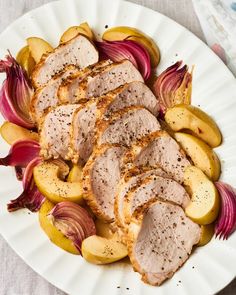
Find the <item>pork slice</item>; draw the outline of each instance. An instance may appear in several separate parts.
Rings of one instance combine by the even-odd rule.
[[[70,65],[57,75],[52,78],[46,85],[37,89],[31,101],[31,109],[32,117],[34,118],[35,122],[40,123],[45,115],[49,108],[57,106],[59,103],[57,93],[59,87],[63,81],[64,80],[68,77],[76,73],[80,72],[78,68],[76,66]]]
[[[123,90],[119,88],[119,91],[97,98],[90,99],[86,106],[84,105],[80,107],[75,114],[73,118],[72,129],[72,142],[70,150],[70,156],[73,161],[76,162],[80,160],[85,163],[92,152],[95,141],[95,136],[96,134],[95,129],[96,123],[100,118],[106,122],[108,118],[113,116],[113,111],[121,110],[125,105],[129,106],[129,96],[126,102],[120,99],[120,94],[124,92],[130,93],[128,91],[130,87],[125,86]],[[133,102],[133,104],[139,105],[139,100]],[[157,121],[152,115],[152,120],[156,123]],[[135,88],[134,85],[130,88]],[[131,84],[136,84],[135,83],[129,83]],[[144,84],[140,82],[136,82],[139,83]],[[153,108],[153,110],[157,108]]]
[[[142,280],[147,283],[153,285],[159,285],[164,281],[172,276],[179,269],[188,258],[194,245],[198,243],[200,238],[200,227],[186,216],[183,210],[180,206],[164,202],[158,201],[153,203],[136,218],[132,220],[132,222],[129,227],[128,242],[128,250],[130,259],[134,269],[142,275]]]
[[[126,151],[126,148],[118,145],[102,145],[94,150],[88,161],[83,169],[83,189],[84,193],[83,196],[94,213],[97,217],[103,219],[104,221],[111,222],[114,220],[114,201],[116,192],[116,188],[118,183],[120,179],[120,174],[122,162],[122,157]]]
[[[78,35],[70,40],[62,44],[55,48],[52,52],[47,54],[43,56],[38,64],[32,74],[32,81],[35,88],[41,87],[47,83],[53,76],[61,71],[68,65],[74,65],[82,69],[97,62],[99,58],[98,52],[94,45],[89,39],[82,35]]]
[[[72,121],[71,136],[70,155],[69,153],[70,159],[74,162],[80,161],[82,163],[86,163],[93,150],[94,145],[96,141],[96,122],[102,118],[112,100],[112,97],[102,97],[100,98],[91,99],[84,104],[81,104],[81,107],[77,109],[74,115]]]
[[[109,119],[102,119],[97,125],[97,144],[110,143],[117,143],[128,147],[132,145],[136,141],[142,137],[150,133],[155,131],[160,130],[160,125],[156,117],[147,110],[141,107],[132,106],[124,109],[113,114]]]
[[[62,157],[64,159],[68,158],[70,139],[70,128],[72,120],[73,115],[76,110],[79,106],[78,104],[70,104],[66,105],[59,106],[49,112],[45,117],[40,134],[40,143],[41,149],[40,153],[43,158],[46,159]]]
[[[74,103],[78,102],[77,95],[77,91],[81,82],[88,76],[92,73],[95,74],[95,73],[99,73],[102,69],[104,67],[110,64],[112,64],[112,60],[103,60],[93,65],[89,66],[80,72],[70,77],[63,82],[60,86],[58,90],[58,96],[61,103]]]
[[[117,191],[115,199],[114,208],[115,217],[117,225],[123,230],[125,231],[126,227],[126,224],[123,212],[123,208],[125,200],[126,196],[127,198],[127,193],[139,184],[142,180],[142,179],[152,175],[167,176],[167,175],[163,170],[159,168],[151,169],[147,167],[133,167],[127,171],[123,176],[120,181],[117,188]]]
[[[76,111],[73,116],[72,122],[71,135],[71,141],[69,154],[69,158],[75,163],[79,161],[82,163],[86,163],[93,150],[94,145],[95,141],[95,129],[96,121],[100,113],[97,107],[97,100],[93,100],[81,105]]]
[[[128,162],[132,161],[136,166],[146,166],[155,167],[157,166],[161,168],[172,178],[178,182],[182,183],[184,179],[184,171],[187,166],[191,165],[185,154],[176,141],[165,131],[158,131],[143,137],[138,141],[134,143],[127,157],[124,161]]]
[[[190,199],[188,194],[182,185],[175,181],[169,178],[164,177],[160,175],[153,174],[142,178],[142,179],[133,189],[128,191],[124,197],[123,206],[123,213],[124,219],[126,224],[130,224],[129,223],[133,214],[137,213],[139,209],[150,201],[159,199],[159,200],[172,202],[173,203],[179,205],[184,208],[188,205]]]
[[[147,85],[140,81],[132,81],[134,82],[127,83],[124,85],[106,94],[113,97],[113,101],[112,102],[107,109],[106,115],[107,114],[108,114],[122,109],[126,107],[133,106],[142,106],[144,107],[151,112],[154,116],[158,115],[160,109],[159,102]]]
[[[77,101],[84,98],[97,97],[101,96],[105,94],[110,91],[115,89],[122,85],[135,81],[139,81],[143,82],[143,78],[139,72],[132,63],[128,59],[118,63],[114,63],[103,68],[99,73],[95,72],[90,75],[80,83],[75,94]]]

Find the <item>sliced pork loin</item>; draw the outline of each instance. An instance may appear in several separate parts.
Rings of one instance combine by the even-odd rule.
[[[159,285],[164,281],[172,276],[178,269],[188,258],[194,245],[198,243],[200,238],[200,227],[188,218],[181,207],[167,202],[156,201],[150,205],[135,218],[133,218],[129,227],[128,242],[128,250],[130,259],[134,269],[140,273],[143,281],[152,285]]]
[[[145,84],[141,82],[132,82],[121,87],[113,92],[101,97],[89,101],[86,106],[82,106],[76,113],[73,118],[72,129],[72,137],[71,150],[71,159],[76,162],[80,159],[86,162],[92,151],[95,135],[95,126],[96,122],[99,118],[112,116],[113,112],[117,111],[129,106],[136,105],[140,105],[145,107],[149,109],[155,115],[157,115],[159,108],[159,104],[155,97]],[[155,122],[157,121],[152,118]]]
[[[41,87],[47,83],[52,77],[64,69],[68,65],[74,65],[82,69],[99,61],[99,55],[97,50],[93,44],[89,39],[82,35],[78,35],[70,40],[62,44],[55,48],[52,52],[47,54],[43,56],[41,60],[37,65],[32,75],[32,81],[35,88]]]
[[[46,159],[62,157],[64,159],[68,158],[70,139],[70,128],[72,120],[73,115],[76,110],[79,106],[78,104],[71,104],[59,106],[49,112],[45,117],[40,134],[40,143],[41,149],[40,153],[43,158]]]
[[[67,78],[60,86],[57,94],[59,98],[60,103],[64,104],[67,103],[75,103],[78,101],[77,97],[77,93],[80,83],[88,76],[92,74],[94,75],[96,73],[98,74],[103,68],[113,63],[112,62],[111,60],[104,60],[92,65],[85,68],[85,69],[78,73],[72,76]]]
[[[93,72],[89,75],[81,82],[75,81],[73,84],[73,81],[64,87],[60,88],[59,93],[60,99],[63,101],[70,101],[71,97],[71,93],[73,93],[74,101],[78,101],[84,98],[98,97],[103,95],[110,91],[115,89],[122,85],[135,81],[139,81],[143,82],[143,78],[139,72],[132,63],[128,59],[118,63],[113,63],[104,67],[99,71]]]
[[[179,205],[184,208],[188,205],[190,199],[188,194],[182,185],[175,181],[169,178],[153,174],[143,178],[133,189],[128,191],[126,195],[123,199],[123,213],[124,219],[126,224],[129,224],[132,216],[141,208],[146,204],[151,201],[156,200],[169,201],[175,204]]]
[[[107,120],[106,118],[101,120],[97,125],[97,144],[99,145],[105,143],[116,143],[121,144],[128,147],[132,145],[136,141],[142,137],[150,133],[155,131],[160,130],[160,125],[158,121],[155,116],[150,113],[149,111],[142,107],[134,106],[123,109],[115,113]]]
[[[140,81],[133,81],[133,82],[123,85],[112,91],[107,93],[106,96],[109,96],[113,98],[112,102],[107,109],[106,115],[107,114],[108,116],[108,114],[129,106],[142,106],[149,110],[154,116],[158,115],[160,109],[159,102],[147,85]]]
[[[43,118],[45,114],[49,108],[57,106],[59,103],[57,93],[58,89],[61,84],[63,80],[70,76],[80,72],[80,71],[76,66],[70,65],[69,65],[61,72],[53,77],[46,85],[42,87],[37,89],[31,101],[31,110],[32,118],[33,116],[35,122],[39,123]]]
[[[128,195],[128,192],[137,186],[142,180],[142,179],[152,175],[159,176],[163,176],[163,177],[167,176],[166,172],[159,168],[151,169],[148,167],[133,167],[129,169],[123,174],[123,175],[117,187],[114,208],[115,217],[117,225],[123,230],[125,230],[127,225],[125,221],[123,209],[123,204],[124,206],[125,199]],[[127,170],[127,168],[129,167],[123,167]]]
[[[114,219],[114,203],[116,188],[118,183],[120,179],[121,168],[122,164],[122,157],[126,151],[125,147],[118,145],[103,145],[96,148],[86,164],[83,169],[83,196],[94,213],[98,217],[108,222],[112,222]]]
[[[87,161],[93,150],[95,142],[95,127],[97,119],[101,116],[102,110],[98,108],[96,100],[91,100],[86,103],[81,105],[76,111],[73,116],[72,120],[71,135],[71,140],[70,144],[68,157],[75,163],[79,162],[83,165]]]
[[[97,99],[92,99],[81,105],[74,114],[72,119],[71,138],[71,142],[69,150],[70,150],[69,155],[70,159],[76,164],[80,160],[81,164],[86,163],[93,150],[93,147],[96,141],[96,124],[97,120],[101,119],[105,113],[107,109],[113,100],[113,98],[109,97],[101,97]]]
[[[184,176],[184,171],[187,166],[191,165],[185,154],[176,141],[165,131],[159,131],[147,135],[142,138],[138,141],[134,143],[130,151],[127,155],[125,162],[133,162],[135,166],[140,166],[161,167],[172,178],[178,182],[182,184]]]

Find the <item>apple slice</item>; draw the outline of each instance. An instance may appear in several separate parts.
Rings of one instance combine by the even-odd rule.
[[[174,135],[175,139],[179,142],[181,146],[186,153],[191,159],[196,167],[200,168],[208,177],[214,181],[218,180],[219,176],[220,176],[221,168],[220,162],[217,156],[211,147],[210,147],[204,142],[198,138],[192,135],[184,133],[179,132]]]
[[[69,173],[67,180],[69,182],[81,182],[82,180],[82,168],[76,164],[75,163]]]
[[[4,122],[0,129],[0,133],[2,137],[7,143],[11,145],[15,143],[16,141],[20,140],[29,139],[37,141],[39,140],[39,136],[38,133],[34,132],[15,124],[7,121],[5,122]]]
[[[95,264],[106,264],[114,262],[119,260],[127,256],[128,254],[126,246],[118,240],[111,238],[113,239],[108,239],[95,235],[89,237],[82,242],[82,256],[88,261]]]
[[[27,43],[29,47],[29,50],[36,63],[38,63],[43,55],[52,51],[53,51],[53,48],[48,42],[41,38],[37,37],[31,37],[27,38]]]
[[[204,141],[212,147],[216,147],[221,144],[222,138],[220,131],[217,125],[211,117],[201,110],[199,108],[189,105],[180,104],[172,108],[168,109],[165,115],[165,120],[172,130],[176,131],[187,130],[191,133]]]
[[[63,34],[60,39],[60,43],[62,43],[66,42],[70,40],[79,34],[81,34],[87,37],[92,40],[94,39],[94,35],[92,31],[87,22],[83,22],[85,23],[82,23],[78,26],[73,26],[67,29]]]
[[[30,52],[29,47],[30,46],[25,46],[19,51],[16,57],[17,62],[23,67],[29,76],[30,76],[35,66],[35,61]]]
[[[215,225],[213,222],[212,224],[204,225],[201,226],[201,234],[199,242],[197,245],[199,246],[203,246],[209,243],[214,235],[215,231]]]
[[[205,225],[214,222],[217,217],[219,212],[220,204],[219,196],[217,190],[212,181],[210,181],[206,175],[198,168],[193,166],[190,166],[186,168],[184,175],[184,184],[186,188],[190,193],[191,197],[191,201],[185,209],[185,214],[197,223],[201,225]]]
[[[106,223],[99,219],[98,218],[95,222],[96,230],[97,235],[104,238],[109,239],[113,239],[117,237],[118,239],[118,235],[117,232],[115,228],[113,228],[111,223]]]
[[[36,185],[41,193],[53,203],[57,203],[65,201],[70,201],[78,203],[83,205],[82,188],[82,184],[79,182],[74,182],[72,183],[63,181],[59,178],[60,172],[60,167],[51,162],[45,162],[35,167],[33,172],[34,178]]]

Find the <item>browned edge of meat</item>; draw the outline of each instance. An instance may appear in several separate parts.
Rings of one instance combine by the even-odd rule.
[[[145,107],[148,110],[155,116],[157,117],[160,109],[160,105],[158,100],[153,93],[148,87],[146,84],[140,81],[132,81],[132,82],[124,84],[113,90],[107,93],[106,95],[113,96],[114,98],[113,102],[111,104],[108,108],[106,114],[107,115],[116,111],[123,108],[136,105]]]
[[[66,75],[71,76],[75,74],[75,72],[80,72],[80,71],[77,66],[71,65],[67,65],[61,72],[57,74],[45,85],[36,89],[30,103],[30,112],[32,117],[35,122],[42,122],[42,118],[40,118],[36,115],[38,103],[41,95],[43,95],[44,96],[42,98],[46,101],[50,99],[50,98],[46,92],[44,95],[44,91],[48,89],[49,91],[51,87],[55,87],[53,95],[53,98],[54,102],[50,101],[48,101],[47,105],[48,105],[42,112],[41,117],[42,117],[49,111],[54,107],[58,106],[60,104],[58,100],[57,93],[58,85],[54,85],[58,82],[63,81],[65,75],[66,78]]]
[[[84,111],[81,107],[75,114],[73,118],[72,131],[72,140],[70,149],[71,157],[74,162],[78,161],[79,157],[86,161],[88,157],[83,155],[83,151],[80,153],[79,149],[85,147],[85,143],[87,143],[87,147],[92,151],[92,147],[89,144],[87,136],[92,136],[91,132],[87,132],[86,128],[78,126],[81,124],[86,127],[86,121],[88,126],[87,127],[91,129],[94,124],[94,120],[104,119],[105,121],[109,119],[108,118],[113,116],[113,113],[121,110],[127,107],[133,106],[146,107],[151,109],[152,113],[157,114],[159,109],[159,104],[155,97],[146,85],[141,82],[136,81],[124,85],[113,91],[109,92],[105,95],[97,98],[92,98],[88,101],[97,101],[97,106],[96,111],[94,110],[94,118],[92,115],[91,110],[86,110],[88,113],[87,119],[85,116]],[[147,99],[150,98],[150,102],[146,102]],[[136,98],[132,98],[132,95],[138,97]],[[143,105],[139,105],[141,104],[143,99]],[[95,130],[94,132],[91,130],[95,136]],[[83,138],[81,138],[81,134],[83,134]],[[89,121],[89,116],[92,117]],[[85,108],[89,107],[87,104]],[[128,95],[128,98],[124,97]],[[92,105],[89,103],[90,107]],[[140,99],[138,95],[140,95]],[[89,155],[89,151],[87,154]]]
[[[40,83],[37,79],[38,76],[42,68],[47,61],[49,59],[59,52],[61,50],[65,49],[65,48],[70,46],[75,42],[77,38],[83,38],[83,39],[88,41],[91,46],[93,46],[93,49],[95,53],[96,51],[96,55],[92,63],[89,63],[85,66],[89,66],[91,64],[98,62],[99,56],[98,51],[96,47],[92,41],[84,35],[78,34],[73,38],[64,43],[58,44],[60,45],[55,48],[54,48],[52,52],[44,54],[39,62],[36,66],[31,76],[32,85],[36,88],[40,87],[47,83],[53,76],[61,71],[65,66],[70,65],[70,64],[75,65],[81,68],[81,66],[77,63],[72,63],[69,61],[64,64],[59,68],[56,72],[49,76],[46,75],[47,79],[42,83]],[[72,57],[75,58],[75,56]]]
[[[166,280],[172,277],[177,270],[184,264],[193,250],[193,246],[199,242],[201,230],[199,225],[195,223],[186,216],[183,210],[180,206],[172,204],[168,202],[156,201],[151,200],[140,209],[139,214],[132,218],[129,228],[128,234],[126,239],[127,243],[128,254],[134,270],[140,273],[144,282],[153,285],[161,285]],[[147,239],[147,244],[143,252],[135,253],[137,243],[142,243],[146,241]],[[152,233],[147,227],[148,218],[151,219],[158,224],[156,227],[152,222],[151,227]],[[173,253],[169,253],[168,243],[171,243],[174,248]],[[154,268],[152,267],[159,269],[155,272],[146,268]],[[163,208],[167,208],[166,212],[157,212]],[[140,238],[142,234],[149,232],[149,240],[146,234]],[[138,253],[141,257],[147,253],[143,260],[138,257]],[[157,213],[153,219],[152,217],[155,209]],[[158,225],[162,221],[162,228]],[[177,245],[176,243],[176,239],[180,239]],[[169,230],[168,225],[170,228],[171,234],[167,232]],[[178,235],[182,232],[182,236]],[[166,266],[168,270],[165,269]]]
[[[150,130],[148,129],[145,133],[145,134],[135,137],[134,134],[128,134],[130,141],[131,144],[136,141],[137,141],[144,136],[151,132],[155,131],[160,130],[160,125],[158,121],[155,116],[152,115],[149,111],[144,108],[140,106],[131,106],[120,110],[113,113],[110,118],[104,118],[98,121],[96,125],[97,134],[96,137],[96,141],[98,145],[105,143],[106,142],[103,142],[102,138],[105,132],[113,125],[118,122],[122,119],[122,117],[128,116],[136,111],[140,111],[143,110],[146,114],[146,115],[150,116],[149,120],[147,120],[148,124],[153,123],[153,129],[155,130]],[[115,142],[113,143],[118,143],[123,145],[126,146],[131,146],[124,143],[119,142]],[[135,131],[139,131],[141,130],[137,130]],[[112,142],[107,142],[110,143]]]
[[[133,81],[139,81],[143,82],[143,78],[139,72],[129,60],[124,60],[120,62],[115,62],[102,68],[102,70],[98,73],[94,72],[82,81],[79,86],[77,90],[77,100],[87,97],[98,97],[103,95],[110,91],[115,89],[120,86]],[[93,87],[91,83],[95,83]],[[119,68],[118,74],[116,73]]]
[[[43,123],[40,127],[40,148],[41,146],[40,155],[45,159],[58,158],[67,159],[69,143],[70,143],[70,126],[73,114],[80,105],[78,104],[68,104],[66,105],[61,105],[54,108],[47,113],[44,118]]]
[[[75,164],[80,160],[83,164],[87,161],[93,150],[93,148],[96,142],[96,122],[102,118],[104,113],[106,112],[107,108],[110,104],[112,102],[113,98],[109,96],[100,97],[88,100],[85,100],[85,103],[81,105],[81,107],[77,109],[73,116],[70,131],[71,140],[69,150],[69,157]],[[82,152],[81,149],[86,149],[86,151]],[[78,140],[82,141],[78,144],[77,142]],[[86,117],[82,116],[86,114]],[[85,124],[85,126],[82,125]]]
[[[108,197],[111,204],[110,208],[112,212],[108,213],[103,211],[101,204],[104,205],[104,199],[99,205],[97,198],[98,191],[94,192],[92,183],[94,175],[93,171],[96,164],[101,164],[101,157],[106,157],[106,153],[113,149],[117,149],[121,154],[121,158],[126,151],[126,148],[120,145],[116,144],[105,144],[95,148],[93,152],[83,169],[82,179],[83,183],[83,196],[86,201],[93,212],[97,217],[107,222],[113,222],[114,218],[114,204],[115,192],[109,192],[106,197]],[[118,158],[118,162],[114,163],[114,159],[111,163],[105,163],[109,166],[109,170],[106,166],[105,170],[106,174],[103,175],[104,171],[99,171],[96,167],[95,171],[99,178],[98,181],[103,183],[104,187],[109,190],[109,185],[111,185],[111,191],[116,190],[116,187],[120,179],[120,175],[116,180],[112,174],[116,173],[120,174],[120,162]],[[104,197],[105,194],[103,193],[101,197]],[[107,207],[109,204],[106,203],[105,206]],[[116,182],[112,184],[111,181]],[[110,176],[110,182],[108,181]]]
[[[126,231],[126,226],[123,214],[123,210],[124,200],[127,196],[127,193],[135,187],[139,186],[143,178],[153,174],[167,176],[167,175],[162,169],[157,167],[153,169],[149,167],[142,166],[138,167],[136,166],[132,166],[132,164],[128,165],[125,165],[122,170],[121,175],[122,173],[122,177],[120,181],[118,186],[114,204],[114,211],[116,219],[117,225],[124,231]]]
[[[57,93],[60,103],[75,103],[79,101],[79,99],[77,99],[77,97],[76,93],[79,86],[82,81],[88,76],[96,73],[97,74],[103,70],[103,68],[113,63],[109,60],[103,60],[93,65],[91,65],[82,70],[78,73],[72,76],[67,78],[60,86]]]
[[[181,184],[183,181],[183,177],[184,169],[191,164],[187,158],[185,153],[176,141],[166,132],[167,131],[162,130],[160,131],[153,132],[145,136],[138,140],[134,143],[124,159],[124,163],[128,163],[131,162],[138,166],[148,166],[153,167],[157,166],[162,168],[169,176]],[[160,140],[165,140],[165,139],[169,141],[169,143],[166,143],[166,146],[162,146],[158,154],[150,149]],[[154,158],[158,156],[160,157],[160,161],[158,161]],[[166,161],[165,161],[164,157],[167,157]],[[168,148],[170,150],[167,152]]]
[[[133,187],[128,191],[124,198],[123,209],[124,221],[127,226],[130,222],[133,215],[134,217],[147,202],[158,200],[168,202],[173,204],[178,205],[184,208],[189,204],[190,198],[187,192],[183,186],[177,182],[167,176],[166,173],[159,173],[161,172],[145,176]],[[134,205],[137,207],[132,209],[135,200],[139,200],[138,204]]]

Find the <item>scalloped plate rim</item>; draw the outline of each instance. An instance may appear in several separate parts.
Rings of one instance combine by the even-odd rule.
[[[214,52],[210,50],[206,44],[191,32],[187,29],[173,20],[166,16],[158,12],[146,7],[144,7],[138,4],[126,1],[120,0],[115,0],[118,2],[127,2],[132,6],[140,7],[145,10],[153,12],[167,19],[170,24],[179,27],[191,36],[191,38],[197,39],[199,44],[203,47],[208,50],[208,52],[216,61],[216,63],[221,64],[221,68],[224,69],[224,73],[228,75],[227,79],[235,79],[233,75],[218,56]],[[58,283],[58,280],[53,279],[50,277],[45,276],[43,272],[26,259],[22,253],[19,253],[18,249],[5,233],[4,230],[1,230],[1,224],[0,226],[1,234],[6,241],[10,246],[24,261],[27,264],[37,273],[43,277],[48,281],[58,287],[63,291],[68,292],[64,286]],[[66,2],[66,0],[58,0],[51,2],[47,3],[28,12],[18,18],[8,26],[5,30],[1,32],[0,36],[0,40],[13,26],[20,22],[23,17],[26,18],[41,10],[43,6],[44,8],[55,5],[55,3],[59,4],[61,2]],[[229,283],[235,278],[236,272],[235,270],[235,275],[227,282]],[[222,286],[217,292],[224,288],[226,286]],[[76,0],[78,2],[81,2],[78,0]],[[75,1],[75,0],[71,0],[71,1]],[[0,145],[1,147],[1,142]],[[0,215],[1,217],[1,212]],[[158,291],[158,286],[157,289]]]

